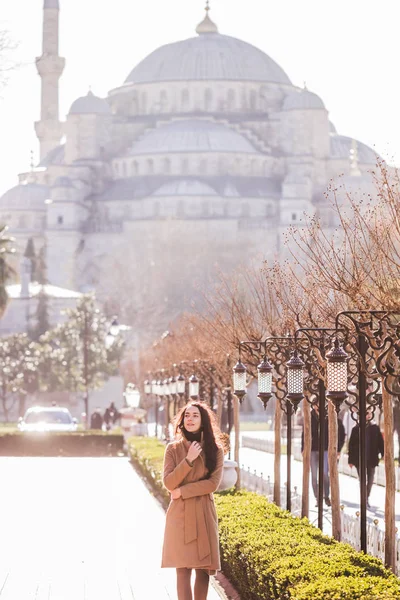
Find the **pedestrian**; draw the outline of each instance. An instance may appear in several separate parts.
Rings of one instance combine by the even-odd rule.
[[[375,470],[378,465],[380,460],[384,455],[384,439],[379,427],[373,420],[373,415],[372,411],[368,411],[366,415],[366,467],[367,489],[367,507],[370,508],[369,498],[374,480]],[[352,429],[349,441],[348,456],[348,463],[350,467],[356,466],[358,476],[360,476],[359,451],[359,424],[357,423]]]
[[[191,581],[191,571],[195,568],[194,600],[205,600],[207,596],[210,576],[220,569],[218,524],[213,494],[217,489],[222,478],[224,455],[219,436],[220,432],[211,409],[201,402],[189,402],[177,415],[174,426],[175,440],[165,448],[163,482],[171,494],[171,501],[167,512],[162,557],[162,567],[176,568],[178,600],[188,600],[192,598]]]
[[[91,421],[90,428],[96,430],[101,430],[102,428],[103,422],[103,418],[101,414],[101,412],[99,408],[98,408],[92,413],[91,417]]]
[[[319,406],[313,403],[311,414],[311,458],[310,462],[311,470],[312,487],[316,502],[316,506],[318,506],[318,500],[319,496],[318,491],[319,449],[319,431],[320,427],[319,418]],[[328,422],[327,415],[325,419],[324,440],[323,482],[324,496],[325,504],[331,507],[330,492],[330,485],[328,459],[329,433]],[[338,460],[345,440],[345,432],[342,420],[338,417],[338,438],[337,442]],[[301,445],[302,454],[304,449],[304,424],[303,426]]]
[[[104,422],[106,426],[106,430],[110,430],[112,427],[120,417],[121,416],[119,412],[114,403],[115,402],[111,402],[109,407],[105,410],[104,417]]]

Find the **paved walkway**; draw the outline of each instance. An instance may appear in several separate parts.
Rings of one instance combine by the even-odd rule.
[[[0,600],[176,600],[174,569],[160,569],[161,552],[165,517],[162,509],[125,458],[0,458],[0,479],[2,483],[0,543]],[[216,600],[221,597],[210,587],[209,600]]]

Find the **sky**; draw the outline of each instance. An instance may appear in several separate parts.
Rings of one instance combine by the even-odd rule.
[[[398,69],[400,54],[400,37],[398,33],[400,0],[302,0],[211,0],[211,18],[218,24],[219,32],[239,38],[260,48],[280,65],[295,85],[306,86],[322,98],[339,133],[354,137],[371,146],[392,164],[400,165],[400,140],[399,131],[400,85]],[[204,0],[60,0],[60,55],[66,59],[66,67],[60,82],[60,117],[64,119],[73,100],[87,93],[89,86],[96,95],[106,96],[108,91],[122,84],[133,67],[153,50],[164,44],[193,36],[195,27],[204,15]],[[7,85],[0,93],[0,194],[17,183],[17,173],[30,169],[31,151],[38,161],[39,150],[33,124],[40,116],[40,80],[33,60],[41,54],[42,18],[43,0],[0,0],[0,29],[6,28],[18,46],[12,56],[19,66],[10,75]]]

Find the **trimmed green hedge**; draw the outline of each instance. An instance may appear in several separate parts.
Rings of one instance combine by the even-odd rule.
[[[123,452],[124,448],[124,440],[123,435],[117,434],[113,434],[96,430],[83,431],[72,432],[37,432],[31,433],[18,431],[0,436],[0,456],[114,456]]]
[[[332,538],[323,534],[306,519],[299,519],[269,502],[265,497],[247,491],[235,492],[229,491],[215,495],[219,523],[222,570],[236,588],[242,600],[400,600],[400,580],[384,567],[380,560],[356,551],[349,545],[337,542]],[[166,502],[170,496],[162,486],[162,466],[165,444],[153,438],[130,438],[128,445],[132,460],[162,496]]]

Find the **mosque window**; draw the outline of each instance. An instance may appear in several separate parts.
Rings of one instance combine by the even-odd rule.
[[[297,215],[296,213],[292,213],[292,221],[296,221],[297,219]]]
[[[257,94],[255,90],[251,90],[250,93],[250,109],[252,110],[256,110],[257,106]]]
[[[177,206],[177,216],[180,217],[184,217],[185,213],[184,201],[183,200],[179,200]]]
[[[160,95],[160,104],[161,112],[165,112],[167,108],[167,104],[168,100],[167,95],[167,91],[165,90],[161,90]]]
[[[116,175],[119,175],[119,165],[116,161],[116,163],[114,163],[114,171]]]
[[[265,177],[269,176],[270,172],[268,161],[265,161],[263,165],[263,173]]]
[[[27,227],[27,220],[26,215],[20,215],[18,223],[18,227],[21,229],[23,229]]]
[[[134,175],[134,176],[139,174],[139,166],[137,161],[133,161],[131,165],[131,174]]]
[[[209,87],[205,91],[205,110],[207,111],[211,111],[212,109],[213,96],[212,91]]]
[[[147,93],[145,92],[143,92],[141,96],[141,100],[142,112],[145,113],[147,112]]]
[[[266,204],[265,211],[266,217],[272,217],[273,215],[273,208],[271,204]]]
[[[57,223],[58,225],[62,225],[64,221],[64,219],[62,215],[59,215],[57,218]]]
[[[250,215],[250,208],[248,204],[246,203],[247,204],[242,204],[241,209],[241,216],[244,217],[249,217]]]
[[[199,165],[199,173],[202,174],[206,174],[207,172],[207,162],[205,159],[201,159]]]
[[[257,174],[257,162],[254,158],[251,162],[250,168],[252,176]]]
[[[218,165],[218,171],[220,175],[223,175],[227,173],[227,164],[225,158],[220,158]]]
[[[236,98],[235,90],[231,89],[229,89],[227,95],[227,107],[229,111],[235,110]]]
[[[171,163],[170,159],[166,158],[165,160],[164,158],[163,170],[165,174],[170,174],[171,170]]]
[[[122,176],[125,177],[127,176],[127,167],[125,162],[123,162],[122,165]]]
[[[183,89],[185,90],[182,90],[181,98],[182,110],[188,110],[189,108],[189,90],[187,89]]]
[[[234,163],[234,168],[235,174],[240,174],[242,165],[241,160],[240,158],[237,158]]]
[[[209,214],[209,205],[208,201],[203,201],[202,204],[201,208],[201,212],[202,216],[208,216]]]
[[[182,174],[188,174],[189,170],[189,166],[188,159],[184,159],[182,162],[181,171],[182,169]]]
[[[224,216],[229,216],[229,203],[224,203],[223,208],[223,212]]]
[[[148,159],[147,162],[147,173],[149,174],[153,174],[154,172],[154,161],[152,159]]]
[[[153,210],[154,216],[159,216],[160,214],[160,204],[159,202],[155,202],[153,206]]]

